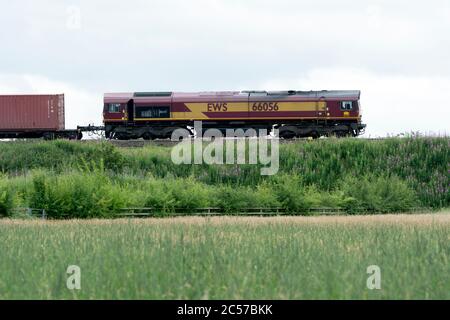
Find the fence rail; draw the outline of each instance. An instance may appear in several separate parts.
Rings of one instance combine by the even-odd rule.
[[[218,215],[265,215],[269,216],[271,215],[294,214],[309,214],[313,213],[318,214],[341,214],[345,212],[343,208],[312,208],[297,212],[280,207],[272,207],[242,208],[238,210],[234,210],[230,209],[213,207],[199,208],[160,208],[150,207],[148,208],[126,208],[122,209],[118,216],[125,217],[141,217],[159,215],[163,213],[171,215],[203,215],[207,216]]]
[[[339,215],[348,214],[344,208],[323,207],[311,208],[303,210],[294,211],[280,207],[259,207],[243,208],[236,210],[214,207],[192,208],[177,208],[143,207],[141,208],[124,208],[115,213],[114,217],[137,217],[135,218],[144,217],[171,216],[184,216],[188,215],[195,216],[223,216],[230,215],[253,216],[266,216],[289,215]],[[39,217],[43,219],[47,219],[48,215],[45,209],[27,208],[17,208],[13,211],[30,216]],[[373,214],[377,212],[365,209],[360,209],[351,211],[356,214]],[[412,208],[407,212],[427,212],[432,211],[432,208]],[[60,218],[71,218],[67,213],[66,215],[59,215]]]
[[[47,217],[47,215],[45,209],[28,208],[24,207],[18,207],[20,208],[15,208],[11,211],[18,213],[19,213],[30,216],[38,216],[42,218],[42,219],[46,219]]]

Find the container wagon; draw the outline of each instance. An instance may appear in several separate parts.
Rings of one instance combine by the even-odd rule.
[[[65,113],[64,94],[54,94],[52,95],[0,95],[0,138],[35,138],[54,139],[58,138],[75,139],[81,139],[82,135],[80,129],[68,130],[65,129]]]

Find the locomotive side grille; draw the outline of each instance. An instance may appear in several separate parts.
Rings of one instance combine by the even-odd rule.
[[[135,92],[134,95],[134,97],[164,97],[171,96],[172,94],[172,92]]]

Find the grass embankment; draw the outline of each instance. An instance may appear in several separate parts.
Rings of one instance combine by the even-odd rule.
[[[118,149],[107,143],[79,143],[67,141],[0,143],[0,215],[11,215],[18,206],[45,209],[49,217],[112,217],[123,207],[157,207],[160,212],[169,214],[177,208],[192,209],[202,207],[219,207],[225,212],[234,212],[253,207],[281,207],[291,213],[303,213],[314,207],[340,207],[349,213],[362,212],[399,212],[418,207],[437,209],[450,206],[449,178],[450,138],[413,138],[372,141],[353,139],[332,139],[284,144],[280,145],[280,171],[274,176],[260,176],[260,165],[176,165],[170,160],[171,147],[153,146],[137,149]]]
[[[448,269],[450,258],[450,213],[442,214],[327,217],[242,218],[236,217],[205,218],[193,217],[165,219],[123,220],[80,220],[62,221],[0,220],[0,299],[254,299],[450,299],[450,274]],[[66,271],[70,264],[81,267],[81,290],[68,290],[66,286],[68,275]],[[369,265],[378,265],[381,270],[381,290],[369,290],[366,285]]]

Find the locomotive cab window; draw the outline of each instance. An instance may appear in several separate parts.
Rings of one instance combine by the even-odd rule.
[[[351,101],[342,101],[341,104],[341,110],[346,111],[352,110],[353,108],[353,102]]]
[[[116,113],[120,112],[120,104],[116,103],[110,103],[108,106],[108,112],[112,113]]]
[[[170,110],[169,106],[136,106],[135,115],[136,113],[136,118],[170,118]]]

